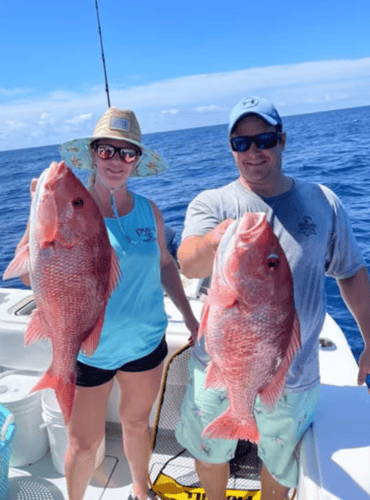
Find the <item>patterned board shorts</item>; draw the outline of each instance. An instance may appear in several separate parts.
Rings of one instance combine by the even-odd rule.
[[[297,487],[298,475],[299,445],[302,437],[313,419],[314,410],[319,400],[320,388],[316,387],[307,392],[282,395],[276,407],[270,414],[257,396],[254,412],[261,438],[258,448],[258,454],[271,475],[282,485],[292,488]],[[211,463],[224,463],[233,458],[237,444],[237,440],[202,438],[202,433],[204,429],[212,420],[225,411],[229,404],[226,390],[203,389],[205,372],[192,355],[189,361],[189,377],[186,391],[180,412],[180,418],[175,431],[178,442],[183,446],[198,460]]]

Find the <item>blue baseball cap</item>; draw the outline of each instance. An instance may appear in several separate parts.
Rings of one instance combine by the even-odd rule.
[[[270,125],[275,126],[279,124],[282,126],[282,120],[280,116],[272,103],[265,98],[255,97],[248,97],[239,102],[231,111],[229,123],[229,134],[230,134],[235,125],[241,118],[251,114],[257,115]]]

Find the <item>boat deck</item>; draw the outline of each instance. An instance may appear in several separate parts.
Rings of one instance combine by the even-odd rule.
[[[357,387],[358,366],[352,355],[343,333],[328,314],[320,338],[320,369],[322,385],[322,395],[320,404],[317,410],[314,425],[305,436],[302,448],[302,461],[300,469],[300,484],[296,500],[324,499],[329,500],[360,500],[370,497],[370,484],[368,470],[370,451],[370,431],[367,422],[370,411],[370,400],[366,387]],[[23,339],[23,332],[28,320],[27,316],[16,315],[21,303],[26,306],[30,301],[29,291],[4,290],[0,294],[0,365],[3,369],[46,370],[50,361],[50,354],[45,347],[48,343],[37,343],[25,349]],[[86,500],[101,500],[126,499],[129,493],[131,479],[126,458],[123,453],[121,428],[117,421],[117,408],[108,404],[108,420],[106,430],[106,448],[104,460],[95,473],[85,495]],[[65,477],[56,471],[53,465],[49,450],[42,459],[28,466],[9,468],[9,500],[68,500]],[[171,302],[165,306],[170,320],[167,337],[171,354],[186,344],[188,333],[178,312]],[[188,477],[193,464],[183,463],[175,464],[182,472],[180,478]],[[197,300],[190,300],[195,312],[199,315],[202,304]],[[178,374],[183,385],[186,376],[180,370]],[[172,453],[163,452],[169,458]],[[117,400],[114,394],[111,400]],[[174,455],[174,443],[171,449]]]
[[[86,492],[85,498],[89,500],[114,500],[127,498],[131,482],[127,461],[123,453],[122,444],[122,436],[120,425],[115,423],[107,423],[106,432],[106,450],[103,462],[95,472]],[[9,471],[9,500],[68,500],[65,476],[58,473],[52,463],[50,449],[42,459],[28,466],[20,467],[11,467]]]

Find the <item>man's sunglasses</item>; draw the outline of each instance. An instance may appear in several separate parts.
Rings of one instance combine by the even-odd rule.
[[[117,147],[110,145],[100,144],[94,147],[94,148],[99,158],[103,160],[107,160],[112,159],[117,152],[118,152],[121,159],[123,161],[130,163],[136,160],[137,157],[141,156],[141,152],[137,149],[133,149],[125,147]]]
[[[246,136],[234,137],[230,139],[231,149],[236,152],[246,152],[250,148],[252,143],[254,142],[258,149],[270,149],[276,146],[281,137],[281,134],[277,132],[267,132],[252,136]]]

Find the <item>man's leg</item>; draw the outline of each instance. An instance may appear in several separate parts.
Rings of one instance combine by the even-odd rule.
[[[277,482],[270,474],[264,464],[261,473],[261,500],[279,500],[288,499],[287,495],[290,489],[286,487]]]
[[[211,463],[195,460],[195,467],[197,474],[204,489],[208,500],[225,500],[225,493],[229,477],[229,463]]]
[[[257,396],[255,407],[255,416],[261,437],[258,449],[258,454],[264,464],[261,475],[261,500],[282,500],[286,498],[290,487],[296,489],[298,480],[298,467],[300,444],[303,436],[313,419],[314,411],[319,399],[320,387],[301,393],[285,394],[279,401],[276,408],[272,411],[267,411]]]

